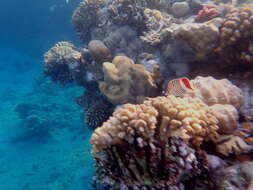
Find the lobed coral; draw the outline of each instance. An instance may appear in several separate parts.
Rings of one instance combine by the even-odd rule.
[[[174,24],[170,27],[166,28],[162,31],[161,37],[161,41],[166,41],[166,39],[173,39],[180,40],[184,42],[190,46],[194,51],[195,53],[195,57],[199,59],[203,59],[211,52],[212,52],[215,47],[219,37],[219,26],[223,20],[218,18],[219,19],[214,19],[208,22],[202,23],[192,23]]]
[[[107,61],[111,61],[112,59],[111,53],[110,51],[102,41],[98,40],[93,40],[91,41],[90,41],[88,45],[88,49],[91,55],[96,62],[101,64],[102,63]]]
[[[244,97],[241,90],[230,82],[229,80],[225,79],[218,80],[212,77],[203,77],[199,76],[192,80],[192,81],[195,86],[195,90],[191,93],[186,94],[183,96],[189,96],[200,99],[204,102],[209,105],[220,104],[227,104],[232,105],[236,108],[238,109],[243,106],[244,102]]]
[[[104,81],[100,82],[99,86],[100,90],[111,102],[115,104],[132,103],[140,103],[147,97],[152,97],[158,94],[158,87],[156,86],[155,79],[153,74],[147,71],[143,65],[135,64],[132,60],[125,56],[117,56],[113,59],[112,63],[108,62],[103,63]]]
[[[253,35],[252,31],[253,27],[253,6],[249,6],[245,7],[234,8],[230,10],[226,16],[224,21],[220,29],[220,38],[218,46],[215,50],[215,52],[222,56],[222,60],[229,64],[237,64],[235,63],[250,65],[253,61],[253,52],[252,39]]]

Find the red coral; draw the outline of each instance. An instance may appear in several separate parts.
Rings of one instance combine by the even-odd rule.
[[[200,22],[204,22],[216,17],[220,15],[219,11],[219,7],[215,5],[210,4],[206,4],[202,6],[204,7],[199,11],[197,17],[196,15],[195,21]]]

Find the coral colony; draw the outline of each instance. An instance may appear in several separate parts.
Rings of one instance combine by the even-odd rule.
[[[95,162],[96,172],[94,179],[94,189],[103,190],[253,190],[253,103],[252,99],[253,75],[253,6],[239,2],[218,2],[201,4],[198,0],[183,1],[131,0],[84,0],[75,11],[72,18],[75,29],[83,44],[78,48],[69,42],[59,42],[45,54],[44,73],[54,81],[63,84],[73,82],[85,88],[83,96],[77,98],[77,103],[83,107],[86,112],[85,121],[94,132],[91,138],[92,152]]]

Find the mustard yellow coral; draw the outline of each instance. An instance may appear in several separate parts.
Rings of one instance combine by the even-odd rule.
[[[112,63],[108,62],[103,63],[104,81],[100,82],[99,86],[100,90],[111,102],[115,104],[134,103],[142,103],[145,97],[153,97],[158,94],[158,89],[156,85],[155,80],[152,73],[148,72],[143,65],[138,64],[134,64],[134,62],[129,58],[125,56],[117,56],[113,59]]]
[[[96,153],[102,150],[117,144],[118,145],[127,142],[131,144],[136,140],[144,146],[147,141],[153,139],[157,138],[161,141],[171,136],[176,137],[180,137],[186,141],[190,141],[195,145],[199,145],[204,140],[216,139],[218,127],[218,121],[212,113],[208,111],[208,106],[199,100],[187,97],[188,98],[177,98],[173,96],[169,96],[167,97],[163,97],[151,98],[142,104],[138,105],[127,104],[115,111],[112,117],[100,127],[96,129],[92,137],[91,142],[93,145],[93,152]]]

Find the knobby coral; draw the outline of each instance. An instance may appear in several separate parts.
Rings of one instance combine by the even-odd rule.
[[[253,48],[252,44],[253,34],[252,30],[253,28],[253,9],[252,5],[247,7],[233,8],[226,16],[221,28],[220,29],[220,39],[218,47],[214,51],[221,55],[222,55],[223,61],[230,64],[238,64],[243,65],[241,64],[251,65],[253,61]]]
[[[118,183],[123,183],[129,186],[137,186],[146,185],[155,189],[170,188],[180,189],[179,187],[183,176],[191,177],[201,171],[201,160],[197,151],[189,147],[188,141],[198,145],[204,140],[216,139],[218,127],[218,122],[212,113],[207,110],[208,106],[201,101],[190,98],[177,98],[173,96],[152,98],[139,105],[135,105],[127,104],[114,112],[112,117],[100,127],[96,129],[92,137],[91,142],[93,145],[93,153],[99,167],[98,168],[107,170],[107,177]]]

